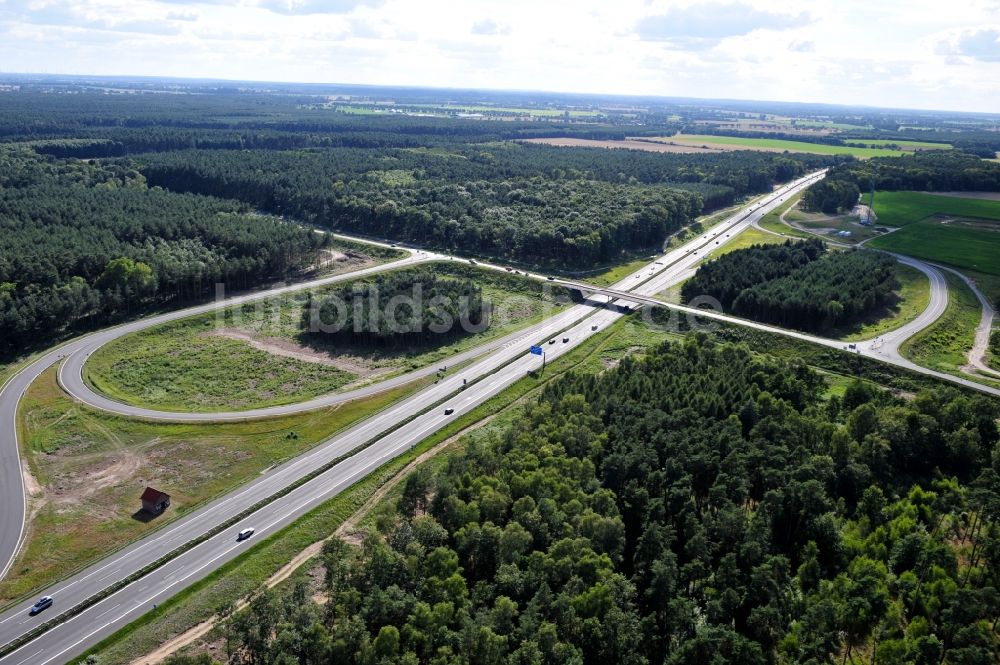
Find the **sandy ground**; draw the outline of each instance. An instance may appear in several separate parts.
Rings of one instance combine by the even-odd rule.
[[[663,153],[697,153],[718,152],[718,150],[689,145],[678,145],[630,139],[622,140],[597,140],[577,138],[536,138],[532,139],[524,139],[523,142],[543,144],[562,147],[591,147],[621,149],[629,149]]]
[[[985,200],[1000,201],[1000,192],[985,192],[981,191],[965,192],[960,192],[953,191],[949,192],[930,192],[936,195]]]
[[[306,362],[327,365],[356,375],[360,378],[366,378],[389,372],[392,368],[375,368],[366,362],[357,358],[341,356],[332,356],[325,352],[308,348],[287,339],[270,337],[261,338],[245,331],[235,328],[221,328],[213,331],[209,334],[245,342],[256,349],[279,356],[292,358]]]

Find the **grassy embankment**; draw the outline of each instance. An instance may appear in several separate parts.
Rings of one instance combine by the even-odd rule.
[[[781,220],[782,215],[786,214],[801,198],[803,193],[801,192],[790,198],[775,209],[766,215],[760,220],[759,225],[766,230],[785,236],[797,238],[812,238],[814,235],[796,228],[786,223]]]
[[[305,291],[230,309],[221,314],[201,315],[123,337],[97,351],[86,364],[85,376],[94,388],[122,402],[156,409],[214,411],[255,408],[302,401],[347,386],[357,386],[441,361],[477,345],[540,321],[554,301],[540,285],[525,278],[442,262],[432,268],[438,272],[473,278],[482,286],[484,296],[492,302],[495,310],[490,327],[484,332],[444,339],[442,344],[379,351],[368,347],[344,348],[336,354],[314,347],[303,333],[301,315],[309,295]]]
[[[425,382],[413,383],[367,398],[315,411],[277,418],[215,424],[181,424],[121,418],[70,400],[57,386],[54,368],[46,371],[30,388],[22,401],[18,423],[21,448],[38,488],[29,488],[31,516],[25,546],[6,579],[0,582],[0,605],[40,588],[146,534],[208,500],[249,481],[268,468],[297,455],[361,419],[418,390]],[[139,496],[146,485],[153,485],[172,495],[172,505],[165,514],[150,522],[137,515]]]
[[[978,375],[974,377],[964,374],[961,370],[967,363],[967,354],[974,344],[975,332],[981,316],[980,302],[960,278],[949,272],[944,272],[949,290],[949,303],[944,313],[937,321],[902,344],[900,351],[903,356],[922,366],[952,374],[965,376],[989,385],[1000,386],[1000,382],[990,380]]]

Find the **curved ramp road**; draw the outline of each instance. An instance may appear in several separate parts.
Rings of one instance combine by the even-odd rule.
[[[520,334],[516,339],[477,362],[335,436],[305,454],[267,472],[258,479],[201,508],[46,591],[56,599],[55,607],[34,618],[27,614],[29,602],[0,615],[0,646],[7,643],[158,560],[163,554],[210,532],[268,497],[297,484],[294,489],[105,598],[1,658],[2,665],[30,662],[42,665],[67,661],[181,589],[204,577],[251,545],[235,541],[238,530],[255,526],[258,539],[270,535],[469,410],[508,387],[542,362],[526,352],[529,344],[544,343],[549,360],[561,356],[621,316],[616,309],[595,309],[593,305],[607,302],[606,296],[596,296],[589,304],[576,305]],[[706,249],[726,242],[790,194],[823,175],[822,171],[780,189],[762,202],[728,220],[712,231],[671,252],[612,286],[610,291],[631,292],[644,298],[654,295],[690,272]],[[445,416],[445,408],[455,411]]]
[[[951,268],[940,266],[961,278],[974,294],[980,303],[982,312],[980,321],[977,326],[974,344],[968,354],[969,365],[977,371],[992,378],[1000,378],[1000,371],[992,368],[985,363],[985,356],[987,352],[995,314],[993,307],[989,300],[981,291],[976,283],[964,274]]]
[[[23,534],[26,505],[21,464],[19,456],[16,426],[16,414],[20,399],[33,381],[45,370],[65,358],[85,358],[93,349],[120,336],[156,325],[219,309],[272,297],[304,289],[322,286],[387,270],[447,258],[438,254],[408,250],[412,253],[404,259],[345,274],[331,276],[297,284],[248,294],[164,314],[116,326],[74,339],[46,353],[9,379],[0,389],[0,579],[6,575],[17,553]]]

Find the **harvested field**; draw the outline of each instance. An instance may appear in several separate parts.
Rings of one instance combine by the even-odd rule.
[[[576,138],[534,138],[522,140],[527,143],[538,143],[561,147],[591,147],[611,149],[627,149],[663,153],[700,153],[717,152],[717,149],[706,148],[698,146],[680,145],[673,145],[633,139],[619,140],[599,140]]]

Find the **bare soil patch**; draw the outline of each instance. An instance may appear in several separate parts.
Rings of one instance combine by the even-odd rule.
[[[527,143],[537,143],[561,147],[594,147],[610,149],[628,149],[662,153],[699,153],[715,152],[719,150],[699,146],[662,143],[632,139],[620,140],[599,140],[576,138],[533,138],[522,140]]]
[[[964,198],[985,200],[1000,201],[1000,192],[989,192],[979,191],[967,192],[952,191],[948,192],[933,192],[937,195]]]
[[[364,359],[350,356],[333,356],[325,352],[300,345],[288,339],[272,337],[259,337],[240,329],[234,328],[219,328],[208,334],[245,342],[254,348],[274,355],[291,358],[307,362],[326,365],[356,375],[360,378],[366,378],[390,372],[392,368],[377,368]]]

